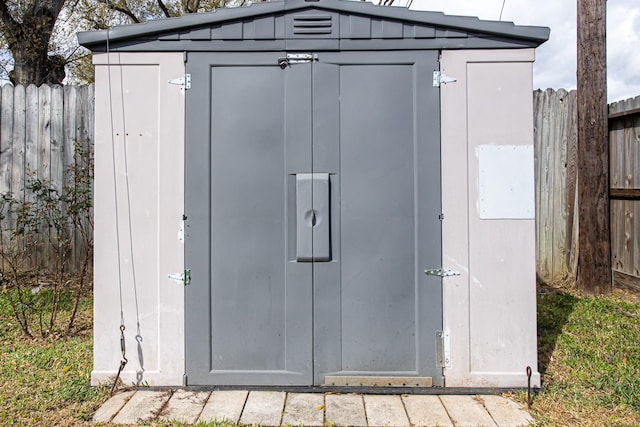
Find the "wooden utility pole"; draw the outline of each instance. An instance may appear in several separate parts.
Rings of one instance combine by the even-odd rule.
[[[579,289],[591,293],[599,294],[612,292],[611,269],[609,190],[609,154],[608,131],[608,111],[606,81],[606,0],[577,0],[577,64],[578,166],[577,190],[578,194],[578,267],[577,284]]]

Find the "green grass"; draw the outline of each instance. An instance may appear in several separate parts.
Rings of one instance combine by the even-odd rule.
[[[635,426],[640,425],[640,307],[632,295],[617,291],[611,296],[597,297],[580,295],[566,288],[542,287],[538,293],[538,323],[540,371],[543,375],[544,392],[536,396],[532,411],[540,425],[580,425]]]
[[[543,286],[538,290],[538,322],[540,371],[543,378],[544,391],[535,396],[531,411],[540,426],[640,426],[640,304],[635,296],[617,291],[612,295],[604,297],[582,296],[568,288]],[[0,293],[0,426],[48,425],[53,426],[91,425],[92,414],[107,399],[108,389],[87,387],[92,367],[92,307],[91,294],[82,299],[75,332],[70,336],[50,335],[46,338],[25,339],[14,319],[5,292]],[[64,303],[61,317],[69,316],[69,304]],[[181,425],[176,423],[155,423],[151,425]],[[525,393],[517,393],[516,397],[523,401]]]
[[[91,328],[92,306],[91,296],[87,295],[82,300],[76,322],[77,329],[71,336],[61,336],[52,334],[45,338],[27,338],[22,334],[13,316],[6,294],[15,290],[4,290],[0,295],[0,365],[2,372],[0,379],[0,426],[50,425],[89,425],[94,412],[106,398],[107,390],[88,387],[90,373],[92,368],[92,347]],[[70,316],[70,305],[65,302],[60,316]]]

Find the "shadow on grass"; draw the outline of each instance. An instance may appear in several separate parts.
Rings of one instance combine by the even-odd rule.
[[[575,296],[564,292],[560,289],[543,284],[539,284],[537,290],[537,313],[538,355],[539,373],[545,374],[548,368],[552,354],[557,342],[558,338],[562,333],[564,327],[578,300]]]

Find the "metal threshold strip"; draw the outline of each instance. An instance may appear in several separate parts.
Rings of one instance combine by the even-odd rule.
[[[358,386],[250,386],[246,385],[242,386],[212,385],[214,386],[181,386],[177,387],[161,386],[140,387],[139,389],[155,391],[163,391],[179,389],[190,391],[244,390],[253,391],[276,391],[296,393],[334,393],[385,394],[430,395],[499,395],[505,393],[511,393],[526,390],[526,387],[512,387],[508,388],[490,387],[384,387]],[[531,393],[536,394],[543,391],[543,388],[534,388]]]
[[[325,386],[344,386],[367,387],[433,387],[433,382],[432,377],[408,377],[386,376],[325,376]]]

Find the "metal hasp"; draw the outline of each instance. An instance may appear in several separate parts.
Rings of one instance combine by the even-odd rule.
[[[292,64],[307,63],[315,61],[318,61],[318,54],[302,53],[291,54],[287,53],[286,57],[282,57],[278,59],[279,66],[283,69]]]
[[[190,274],[190,270],[185,268],[184,272],[180,273],[172,273],[168,275],[168,278],[177,282],[183,283],[185,285],[189,285],[191,279]]]
[[[329,196],[329,173],[302,173],[296,175],[296,260],[300,262],[321,261],[330,261]]]
[[[446,368],[451,367],[450,342],[450,336],[448,331],[436,331],[436,367]]]
[[[439,71],[434,71],[433,74],[433,86],[436,87],[440,87],[442,83],[443,84],[451,83],[457,81],[457,78],[447,76],[443,74]]]
[[[185,74],[185,76],[180,78],[172,79],[168,80],[169,85],[170,84],[177,85],[181,85],[181,90],[191,89],[191,74]]]
[[[441,277],[461,276],[460,272],[442,268],[438,269],[431,269],[425,270],[425,274],[430,275]]]

